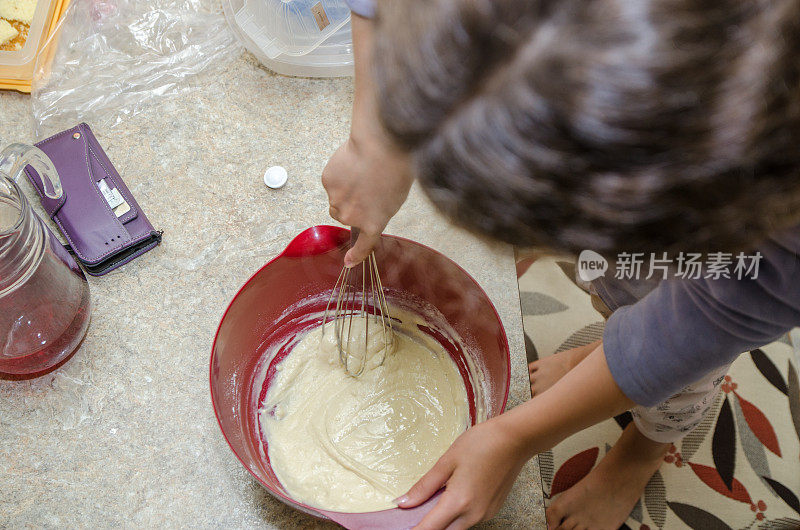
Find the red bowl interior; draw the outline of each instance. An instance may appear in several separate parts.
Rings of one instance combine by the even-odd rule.
[[[350,239],[350,230],[331,226],[316,226],[299,234],[283,252],[253,275],[233,298],[221,320],[212,349],[210,368],[211,397],[220,428],[234,453],[255,478],[280,500],[311,514],[330,518],[350,528],[412,527],[432,505],[415,510],[396,509],[362,514],[344,514],[320,510],[294,501],[286,493],[272,470],[258,424],[257,409],[263,399],[277,363],[289,353],[299,334],[320,323],[320,319],[308,316],[323,310],[327,297],[321,294],[334,288]],[[476,421],[476,404],[490,417],[502,413],[506,403],[510,378],[510,366],[508,344],[499,316],[485,293],[467,273],[447,257],[423,245],[396,236],[384,236],[375,251],[382,281],[391,302],[409,305],[409,300],[433,306],[445,321],[445,326],[422,329],[434,337],[446,348],[461,370],[469,394],[472,422]],[[470,363],[479,373],[478,378],[466,368]],[[449,335],[448,327],[461,341]]]

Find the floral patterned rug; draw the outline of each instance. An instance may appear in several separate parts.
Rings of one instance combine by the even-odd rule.
[[[743,529],[800,529],[800,385],[798,381],[798,350],[800,334],[796,331],[763,348],[742,354],[733,365],[711,410],[702,423],[669,451],[660,470],[654,475],[623,528],[635,530],[658,529],[738,530]],[[602,338],[603,319],[591,306],[588,296],[571,281],[572,263],[552,258],[542,258],[534,263],[519,279],[521,300],[529,361]],[[574,435],[539,457],[545,504],[576,483],[594,467],[611,447],[631,418],[629,412]]]

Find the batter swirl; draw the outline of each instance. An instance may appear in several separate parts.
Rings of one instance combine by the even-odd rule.
[[[366,370],[357,378],[347,375],[341,366],[332,327],[328,327],[324,337],[320,328],[310,330],[279,365],[260,411],[260,423],[268,443],[268,454],[275,474],[289,494],[298,501],[323,509],[346,512],[373,511],[395,507],[391,501],[406,491],[431,467],[469,423],[467,396],[463,381],[454,362],[436,341],[418,331],[412,336],[406,332],[416,326],[404,326],[406,333],[398,331],[382,366],[384,342],[380,326],[370,325],[367,338],[363,319],[353,319],[353,334],[359,337],[353,344],[367,344]],[[404,313],[401,318],[407,323],[416,317]],[[352,353],[359,358],[363,351]]]

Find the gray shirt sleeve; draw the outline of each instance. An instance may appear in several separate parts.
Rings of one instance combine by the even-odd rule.
[[[620,308],[609,318],[604,333],[604,350],[612,376],[625,395],[640,405],[651,406],[658,404],[710,371],[733,361],[740,353],[770,343],[800,323],[800,231],[795,231],[775,239],[758,248],[762,255],[757,278],[730,279],[666,280],[635,304]]]
[[[368,18],[373,18],[375,14],[375,0],[344,0],[353,13]]]

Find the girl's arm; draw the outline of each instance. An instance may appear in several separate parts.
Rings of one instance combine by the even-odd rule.
[[[583,361],[549,389],[527,402],[499,416],[470,428],[459,437],[428,473],[424,476],[402,497],[396,500],[399,507],[408,508],[417,506],[429,498],[444,485],[446,489],[435,506],[416,528],[421,529],[466,528],[493,516],[501,507],[524,463],[536,454],[552,447],[570,435],[631,408],[635,404],[623,394],[614,381],[608,368],[601,344]]]
[[[390,218],[397,212],[407,197],[412,181],[407,155],[393,145],[380,123],[371,71],[373,42],[373,24],[371,20],[353,13],[351,19],[355,67],[355,88],[350,137],[333,155],[323,171],[322,182],[328,194],[330,205],[330,216],[347,225],[359,228],[361,232],[356,243],[345,256],[345,265],[352,266],[362,261],[377,243]]]

